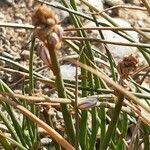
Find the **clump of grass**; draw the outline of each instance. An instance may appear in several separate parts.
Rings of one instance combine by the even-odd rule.
[[[62,36],[62,31],[60,26],[58,25],[53,11],[49,9],[44,5],[38,5],[32,18],[34,26],[28,25],[21,25],[8,23],[0,23],[1,26],[28,28],[33,29],[33,35],[31,43],[30,54],[29,69],[14,61],[0,55],[0,59],[12,65],[15,68],[8,68],[0,67],[2,71],[9,72],[18,73],[26,78],[29,82],[23,82],[22,87],[22,94],[16,94],[7,84],[0,80],[0,104],[4,111],[0,113],[1,124],[5,124],[9,136],[5,135],[5,132],[0,127],[0,144],[6,149],[38,149],[44,147],[51,149],[52,147],[57,150],[65,148],[69,150],[74,149],[78,150],[79,149],[88,150],[97,149],[104,150],[109,149],[139,149],[143,146],[145,150],[149,149],[149,130],[150,119],[149,121],[150,105],[149,101],[150,99],[149,90],[136,82],[134,76],[146,70],[146,75],[142,74],[141,84],[148,75],[150,60],[149,53],[150,44],[136,43],[124,30],[133,30],[143,35],[145,31],[149,32],[149,28],[126,28],[118,27],[110,16],[105,13],[105,11],[101,12],[86,1],[82,0],[85,5],[89,7],[91,17],[78,12],[75,0],[66,1],[62,0],[63,5],[55,6],[51,3],[45,2],[37,0],[50,6],[69,12],[72,23],[75,28],[69,29],[64,29],[64,33],[70,31],[77,31],[77,37],[70,37]],[[147,62],[147,66],[138,70],[137,70],[135,62],[133,68],[135,72],[133,76],[128,70],[126,72],[127,66],[121,63],[121,70],[119,70],[106,44],[112,44],[126,46],[132,46],[137,47]],[[72,64],[76,65],[76,80],[74,81],[63,80],[60,71],[60,65],[57,52],[63,42],[77,54],[73,60],[72,56],[65,59],[65,60]],[[48,60],[50,68],[55,76],[55,79],[49,79],[38,73],[33,70],[33,55],[35,48],[35,41],[37,37],[43,42],[40,57],[45,63]],[[54,125],[45,108],[49,106],[53,107],[60,106],[63,115],[64,125],[64,131],[59,131]],[[52,98],[45,95],[34,95],[34,84],[37,80],[50,85],[55,88],[58,94],[58,98]],[[97,41],[103,44],[106,51],[106,53],[98,52],[104,59],[100,58],[104,65],[104,67],[110,68],[109,69],[111,76],[109,76],[96,65],[92,41]],[[105,40],[101,30],[110,30],[118,34],[129,41],[128,43],[124,43],[109,41]],[[47,135],[49,135],[53,140],[52,145],[48,145],[44,146],[40,141],[39,130],[38,132],[39,127],[43,128]],[[82,22],[80,17],[94,22],[97,26],[97,28],[83,28]],[[87,36],[87,30],[95,30],[99,31],[101,39],[94,39]],[[97,15],[100,15],[112,24],[111,28],[108,24],[103,24],[97,20]],[[44,109],[43,115],[45,120],[38,118],[38,109],[36,109],[40,104]],[[124,88],[124,79],[127,82],[132,82],[135,90],[130,87],[130,91]],[[22,121],[16,119],[16,110],[19,110],[23,117]],[[25,95],[24,90],[25,85],[29,83],[29,91],[28,95]],[[145,0],[142,1],[148,12],[149,10],[149,5]],[[81,81],[78,75],[78,68],[81,68]],[[131,124],[134,128],[133,132],[129,132]],[[4,116],[5,112],[9,117]],[[79,43],[74,43],[75,39]],[[120,80],[118,80],[118,76],[120,76]]]

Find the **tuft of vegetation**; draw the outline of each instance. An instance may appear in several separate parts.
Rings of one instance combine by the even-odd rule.
[[[138,43],[125,31],[128,30],[134,31],[148,38],[144,31],[148,29],[131,27],[129,28],[119,27],[110,16],[105,13],[105,10],[101,12],[85,0],[81,0],[84,5],[89,8],[89,14],[79,13],[77,9],[77,5],[75,0],[68,0],[70,1],[61,0],[62,5],[52,5],[54,4],[40,0],[36,0],[40,3],[35,9],[31,17],[34,25],[23,25],[11,23],[0,23],[0,26],[5,27],[21,28],[30,29],[32,33],[30,48],[29,66],[24,66],[18,62],[0,55],[0,61],[5,61],[8,67],[0,67],[5,72],[16,73],[23,77],[22,84],[22,94],[17,94],[0,78],[0,145],[5,149],[33,150],[46,148],[59,150],[63,149],[70,150],[105,150],[109,149],[120,150],[136,150],[138,149],[149,150],[150,141],[149,137],[150,133],[150,89],[141,85],[149,75],[150,67],[150,44],[142,43]],[[134,55],[125,56],[123,59],[116,63],[106,44],[136,47],[143,56],[143,58],[147,63],[143,66],[138,66],[138,60]],[[58,53],[61,49],[62,44],[73,51],[75,55],[63,56],[61,59],[76,67],[76,72],[75,79],[71,80],[63,79],[60,70],[61,63]],[[48,6],[56,8],[68,12],[73,27],[68,29],[63,29],[58,23],[54,12]],[[38,48],[38,54],[40,58],[45,64],[54,74],[54,78],[49,78],[37,72],[37,68],[34,65],[34,53]],[[110,30],[128,40],[128,43],[110,41],[106,40],[101,30]],[[38,82],[48,85],[52,88],[47,95],[44,92],[35,94],[36,86],[34,85]],[[53,108],[62,112],[62,118],[59,126],[53,120],[49,111]],[[97,27],[84,28],[82,22],[83,19],[94,22]],[[99,34],[99,38],[93,38],[88,35],[88,30],[96,30]],[[94,49],[94,42],[101,43],[106,51],[102,51],[98,48]],[[143,4],[146,7],[148,14],[150,9],[148,2],[142,0]],[[42,140],[43,135],[52,141],[45,144]],[[109,24],[100,22],[98,18],[100,16],[109,22]],[[76,36],[67,36],[67,32],[75,32]],[[57,98],[48,96],[57,91]],[[96,53],[99,57],[100,66],[96,62]],[[24,91],[27,86],[29,86],[28,92]],[[37,47],[36,40],[39,42]]]

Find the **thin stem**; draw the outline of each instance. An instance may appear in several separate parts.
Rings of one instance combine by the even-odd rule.
[[[18,142],[17,142],[11,138],[5,135],[0,132],[0,138],[3,137],[5,138],[14,145],[17,146],[17,149],[22,150],[26,150],[28,149],[23,146],[23,145]],[[11,150],[11,148],[9,149],[10,148],[6,148],[7,150]],[[12,147],[12,149],[13,149],[13,148]]]
[[[104,12],[114,9],[118,9],[122,8],[135,10],[148,11],[143,7],[136,6],[124,5],[116,5],[118,6],[113,6],[109,8],[105,9],[104,10],[97,13],[93,13],[91,14],[98,15]]]
[[[33,57],[35,45],[35,38],[32,38],[30,51],[29,66],[29,95],[35,94],[34,93],[34,84],[33,69]],[[29,133],[31,137],[32,141],[33,140],[32,142],[36,142],[37,140],[37,128],[35,124],[28,122]],[[31,112],[34,114],[36,114],[35,106],[32,104],[30,105],[31,109]]]
[[[147,10],[149,13],[150,15],[150,5],[148,1],[149,0],[141,0],[143,4],[147,9]]]
[[[136,27],[132,28],[134,27],[82,27],[80,28],[67,28],[63,30],[66,32],[70,31],[85,30],[105,30],[120,31],[124,30],[131,31],[136,31],[136,29],[144,32],[150,32],[150,29],[148,28],[138,27],[134,28]],[[8,27],[21,28],[30,29],[34,29],[34,26],[33,25],[25,24],[14,23],[6,22],[0,22],[0,27]]]
[[[4,134],[0,131],[0,142],[4,149],[10,150],[14,150],[13,149],[12,147],[6,139],[4,135],[3,137]]]
[[[123,30],[131,31],[135,31],[139,30],[145,32],[150,32],[150,29],[149,28],[145,28],[135,27],[137,28],[133,27],[83,27],[79,28],[68,28],[63,30],[66,32],[82,30],[88,30],[86,31],[91,30],[89,31],[94,30],[104,30],[119,31],[125,31]]]
[[[112,137],[114,131],[116,127],[116,126],[119,116],[123,102],[124,98],[123,94],[120,93],[118,96],[118,100],[114,110],[112,118],[107,131],[103,141],[102,140],[101,150],[106,150],[109,145],[109,143]]]
[[[60,67],[57,57],[56,51],[53,47],[51,43],[49,43],[49,39],[47,39],[47,48],[48,48],[51,59],[52,67],[53,72],[56,77],[56,80],[55,81],[58,93],[58,96],[61,98],[66,98],[66,91],[64,85],[64,83],[62,79],[60,71]],[[66,131],[68,136],[68,138],[73,145],[74,145],[75,140],[75,136],[74,129],[71,116],[68,110],[68,108],[66,104],[61,104],[62,111],[64,119]]]
[[[97,38],[83,37],[69,37],[63,36],[63,40],[74,40],[85,41],[98,42],[107,44],[118,45],[124,46],[137,47],[141,47],[150,48],[150,44],[138,43],[130,43],[118,42],[112,41],[104,40]],[[150,53],[150,52],[148,49],[147,51]]]
[[[78,108],[78,66],[76,66],[76,79],[75,94],[75,102],[74,106],[75,110],[75,115],[76,125],[75,123],[76,131],[76,141],[75,146],[76,150],[80,149],[79,148],[79,123]],[[78,59],[77,61],[79,61]]]
[[[75,64],[80,66],[80,67],[84,68],[89,71],[101,78],[107,83],[113,86],[113,88],[114,88],[119,91],[134,102],[138,104],[144,109],[148,112],[150,113],[150,108],[146,105],[142,103],[139,99],[132,94],[126,90],[121,86],[110,79],[109,77],[102,73],[94,69],[93,68],[81,63],[76,64],[76,61],[71,60],[71,62]]]

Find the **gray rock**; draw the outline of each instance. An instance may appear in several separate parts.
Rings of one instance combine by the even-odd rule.
[[[133,54],[137,52],[137,48],[133,47],[125,46],[113,45],[107,44],[107,46],[114,58],[116,58],[116,60],[121,59],[125,56],[128,55]],[[105,40],[109,41],[122,42],[128,43],[129,41],[117,34],[109,30],[103,30],[102,32],[104,36]],[[131,27],[129,23],[125,20],[120,18],[113,18],[114,22],[115,22],[121,27]],[[136,32],[132,31],[127,31],[127,32],[131,38],[138,42],[139,41],[138,34]],[[90,24],[92,23],[88,23],[84,26],[87,27],[95,27],[95,24],[94,23]],[[109,25],[111,24],[107,22],[107,21],[103,19],[99,19],[100,22],[109,24]],[[96,31],[94,31],[94,34],[97,34],[97,38],[99,38],[99,33]]]
[[[108,47],[112,54],[115,58],[122,58],[126,55],[129,55],[137,52],[137,48],[133,47],[126,46],[112,45],[108,45]],[[124,42],[128,43],[129,41],[115,33],[111,31],[110,31],[106,30],[108,31],[103,31],[104,36],[106,40],[114,41],[118,42],[121,41],[119,42]],[[130,27],[130,24],[126,21],[122,19],[117,18],[113,20],[120,26],[123,27]],[[135,32],[131,31],[127,31],[127,32],[130,36],[131,37],[136,41],[138,42],[139,41],[138,36],[139,35]]]
[[[76,70],[76,67],[71,65],[67,65],[65,64],[60,67],[61,71],[62,78],[67,79],[74,79]]]

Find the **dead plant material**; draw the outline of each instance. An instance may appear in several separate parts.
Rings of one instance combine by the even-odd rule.
[[[35,8],[34,12],[32,16],[32,21],[33,25],[37,27],[38,26],[44,26],[51,27],[55,25],[56,23],[57,25],[57,23],[55,15],[52,10],[47,8],[46,5],[42,4],[43,5],[37,5]]]
[[[56,50],[60,49],[61,45],[62,38],[63,32],[63,30],[61,26],[57,24],[57,18],[54,12],[49,8],[45,5],[44,4],[36,6],[32,16],[32,22],[35,27],[33,36],[37,38],[42,41],[38,49],[38,52],[39,56],[48,67],[51,68],[51,59],[48,51],[52,50]],[[46,47],[48,48],[45,48]]]
[[[47,46],[47,42],[48,43],[50,44],[52,48],[51,49],[55,50],[60,48],[61,46],[61,42],[63,31],[63,30],[60,25],[57,24],[57,18],[53,11],[45,5],[44,4],[36,6],[34,12],[32,16],[32,22],[35,27],[34,32],[34,36],[39,39]]]
[[[123,60],[122,59],[119,63],[118,61],[117,69],[120,75],[121,79],[125,79],[135,71],[137,67],[138,61],[138,60],[135,56],[131,55],[127,56],[129,57],[124,57]]]

